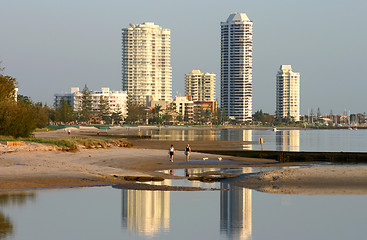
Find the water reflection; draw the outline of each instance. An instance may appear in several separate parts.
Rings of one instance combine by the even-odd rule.
[[[300,149],[300,130],[292,130],[288,131],[277,131],[276,134],[276,150],[281,151],[299,151]]]
[[[127,229],[131,232],[150,237],[158,236],[159,232],[168,232],[170,229],[170,191],[155,191],[133,190],[122,190],[122,217],[123,227]],[[252,190],[243,188],[236,187],[232,185],[224,183],[220,183],[220,189],[237,189],[228,191],[220,191],[220,206],[218,206],[220,210],[220,233],[226,236],[226,239],[252,239]],[[210,171],[212,169],[185,169],[184,174],[200,175],[202,173]],[[192,181],[189,185],[200,187],[208,187],[207,183],[203,183],[199,181]],[[252,168],[244,168],[241,173],[248,173],[252,172]],[[173,180],[167,180],[159,184],[170,185]],[[217,171],[214,167],[211,171]]]
[[[221,183],[221,188],[236,188],[239,190],[227,191],[221,191],[220,198],[220,230],[222,234],[226,234],[228,239],[251,239],[252,233],[252,190],[243,188],[234,187],[229,184]],[[251,172],[251,168],[248,168],[245,173]]]
[[[217,130],[208,129],[202,130],[178,130],[172,129],[168,130],[164,130],[160,129],[162,130],[147,131],[143,131],[142,134],[145,135],[152,135],[153,139],[160,140],[186,141],[194,141],[198,140],[211,141],[218,141],[218,134]]]
[[[148,135],[152,134],[153,139],[160,140],[188,141],[252,141],[252,130],[246,129],[208,129],[192,130],[194,129],[186,130],[176,130],[166,130],[144,131],[141,133],[144,135]],[[248,147],[252,145],[246,145],[246,149]]]
[[[14,228],[12,223],[9,217],[4,215],[4,214],[0,212],[0,239],[4,239],[13,234],[13,228]]]
[[[26,193],[20,192],[18,193],[1,193],[0,196],[0,206],[1,208],[14,205],[16,206],[20,206],[24,205],[27,201],[28,200],[34,200],[36,196],[35,193]],[[0,210],[0,239],[5,239],[9,236],[13,235],[14,231],[14,226],[10,217],[9,217],[2,212]]]
[[[242,141],[246,142],[248,141],[252,141],[252,130],[243,130],[242,133]],[[251,150],[253,149],[252,144],[247,144],[243,145],[243,150]]]
[[[128,229],[129,231],[138,233],[139,234],[152,237],[156,234],[162,232],[169,232],[170,222],[170,193],[167,191],[152,191],[130,190],[122,190],[122,223],[123,227]]]

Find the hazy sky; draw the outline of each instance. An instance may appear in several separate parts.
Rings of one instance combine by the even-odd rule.
[[[121,90],[121,29],[129,26],[129,23],[153,22],[171,30],[171,55],[173,96],[177,91],[184,96],[184,75],[194,69],[217,74],[217,97],[220,91],[220,22],[225,21],[231,12],[245,12],[254,23],[253,78],[253,112],[259,109],[271,113],[275,113],[275,76],[281,64],[291,64],[294,71],[301,73],[301,113],[306,114],[308,109],[320,107],[322,113],[341,113],[346,109],[352,112],[367,112],[367,83],[366,79],[367,59],[367,0],[307,0],[201,0],[136,0],[132,1],[116,0],[62,0],[0,0],[0,59],[6,69],[5,73],[17,77],[21,94],[29,96],[35,101],[40,101],[53,104],[53,94],[69,92],[72,86],[83,88],[86,83],[91,90],[98,90],[102,87],[109,87],[114,90]]]

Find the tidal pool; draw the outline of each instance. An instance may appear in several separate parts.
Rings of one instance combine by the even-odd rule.
[[[0,192],[0,239],[25,239],[36,240],[87,239],[91,240],[98,239],[364,239],[367,233],[365,225],[367,216],[367,209],[365,205],[367,197],[363,195],[323,196],[287,195],[268,194],[246,189],[240,189],[229,191],[172,192],[162,191],[123,190],[109,187],[48,190],[25,192]],[[226,189],[232,186],[221,186]]]
[[[219,181],[207,182],[193,179],[204,176],[217,178],[224,177],[231,177],[238,176],[242,174],[251,173],[256,173],[266,171],[270,171],[280,169],[284,169],[297,168],[310,166],[312,165],[305,165],[301,166],[292,166],[258,167],[241,167],[219,168],[197,168],[175,169],[157,170],[156,172],[162,173],[168,175],[182,178],[171,179],[167,179],[163,181],[159,182],[144,182],[141,184],[164,185],[178,187],[199,187],[208,190],[221,190],[219,189],[226,190],[230,189],[227,184],[223,184]],[[316,166],[314,163],[312,166]],[[322,166],[326,166],[323,163]]]

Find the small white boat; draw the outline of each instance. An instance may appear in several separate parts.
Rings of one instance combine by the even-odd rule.
[[[278,131],[276,127],[275,127],[271,130],[275,132]]]

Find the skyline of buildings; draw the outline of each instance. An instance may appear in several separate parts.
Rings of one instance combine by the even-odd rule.
[[[292,9],[289,13],[295,13],[300,4],[274,4],[274,12],[261,11],[260,2],[234,1],[231,5],[226,2],[215,2],[211,11],[203,11],[196,15],[198,9],[204,9],[213,2],[198,2],[200,8],[193,7],[189,4],[184,4],[180,15],[175,14],[175,4],[163,4],[158,8],[151,2],[144,4],[145,10],[134,7],[132,3],[112,2],[108,6],[100,3],[90,9],[99,10],[104,5],[113,12],[100,12],[104,17],[97,20],[94,15],[84,11],[82,4],[73,7],[81,9],[79,13],[75,11],[71,12],[72,19],[63,15],[62,9],[53,2],[47,14],[54,16],[45,22],[38,21],[43,13],[39,7],[40,2],[28,7],[42,14],[37,16],[25,10],[28,17],[10,21],[12,13],[23,10],[17,4],[5,3],[8,10],[3,12],[4,24],[4,33],[1,39],[2,66],[6,68],[4,72],[17,78],[21,95],[32,97],[33,101],[46,103],[50,107],[53,103],[53,93],[69,92],[71,86],[84,86],[85,82],[92,90],[107,86],[115,90],[121,90],[121,28],[129,27],[129,23],[153,22],[171,30],[171,64],[173,71],[172,92],[184,95],[184,82],[181,78],[193,69],[199,69],[203,71],[217,74],[217,98],[219,104],[220,82],[219,47],[220,43],[219,30],[221,21],[225,21],[232,11],[245,12],[254,23],[253,94],[253,113],[260,109],[269,114],[275,114],[275,91],[272,86],[276,72],[281,64],[292,64],[294,69],[302,74],[301,113],[307,115],[307,110],[320,108],[323,114],[329,114],[331,109],[337,114],[342,114],[345,108],[353,113],[367,112],[363,104],[364,76],[361,63],[365,50],[362,43],[367,33],[359,30],[360,25],[367,16],[352,11],[343,11],[349,15],[346,22],[337,17],[345,8],[353,8],[361,11],[358,6],[344,2],[336,6],[337,12],[324,2],[320,7],[324,11],[315,11],[316,17],[310,18],[308,12],[312,11],[312,4],[305,4],[301,10],[306,14],[298,14],[296,22],[286,11]],[[38,34],[30,32],[27,36],[33,41],[23,41],[22,25],[37,30]],[[341,26],[347,28],[349,34],[335,38],[335,34]],[[28,65],[23,52],[36,63],[34,67]],[[86,21],[96,21],[96,25],[88,25]],[[340,57],[335,57],[334,50],[340,48],[340,52],[336,54]],[[276,31],[277,26],[289,31]],[[328,87],[336,82],[340,82],[332,89]],[[50,36],[52,41],[48,41],[46,36]],[[348,63],[339,59],[349,59]],[[324,97],[331,101],[321,101]],[[184,12],[192,14],[189,18]],[[51,30],[55,35],[48,35]],[[323,67],[314,68],[315,65]]]
[[[237,13],[239,12],[230,14],[226,22],[221,22],[221,103],[220,107],[227,112],[227,116],[234,119],[242,121],[252,121],[252,49],[253,43],[252,34],[253,22],[249,19],[245,13]]]
[[[122,89],[127,92],[130,101],[132,101],[136,104],[145,104],[147,96],[153,96],[156,100],[170,101],[172,92],[172,71],[170,63],[170,30],[157,25],[151,22],[147,22],[140,24],[130,24],[130,28],[122,28]]]
[[[152,22],[147,22],[140,24],[130,24],[130,27],[122,29],[122,89],[127,92],[128,101],[136,105],[142,105],[153,107],[150,103],[155,102],[155,105],[166,106],[172,101],[172,70],[170,64],[170,30],[157,25]],[[252,121],[252,48],[253,44],[252,35],[253,23],[246,14],[237,12],[229,15],[227,22],[221,22],[221,77],[220,106],[230,119],[242,121]],[[277,73],[276,94],[276,117],[283,118],[289,116],[298,122],[300,113],[299,80],[299,73],[293,73],[290,65],[281,65],[281,71]],[[185,75],[185,95],[188,101],[196,102],[196,109],[210,110],[213,114],[217,107],[215,96],[215,74],[205,73],[198,70],[193,70]]]
[[[289,117],[294,119],[294,121],[299,121],[300,117],[300,74],[292,71],[291,65],[281,65],[279,70],[276,76],[276,118],[284,118]]]

